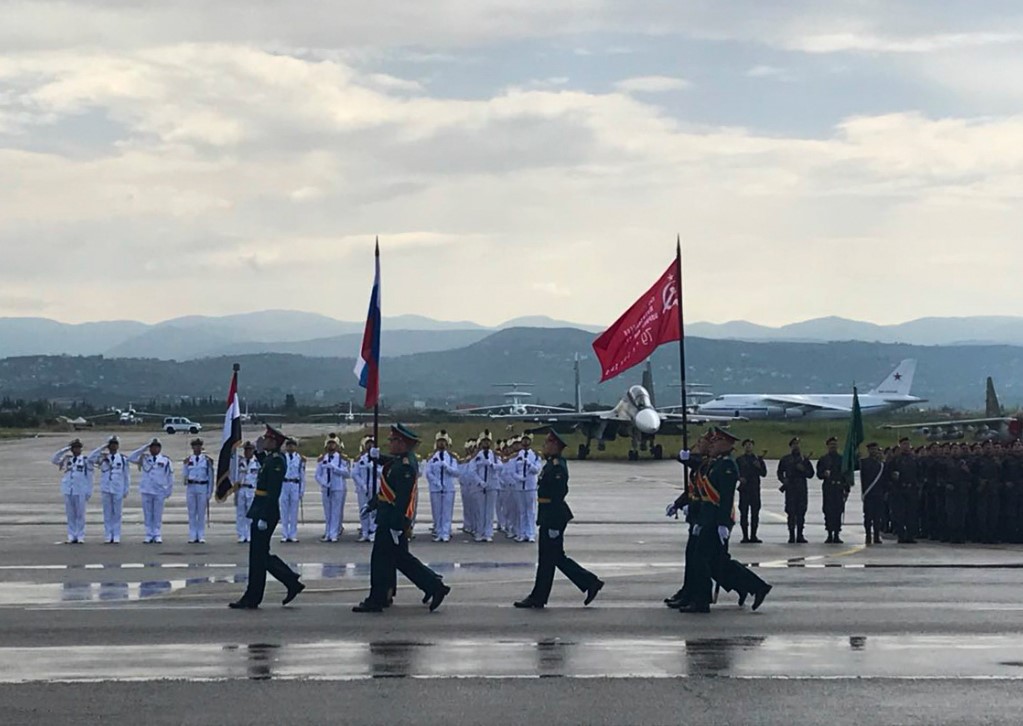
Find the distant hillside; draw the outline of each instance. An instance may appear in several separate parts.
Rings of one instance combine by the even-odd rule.
[[[1023,345],[1023,317],[997,316],[975,316],[962,318],[940,317],[924,318],[894,325],[881,325],[835,317],[819,318],[777,327],[769,327],[742,321],[733,321],[719,324],[702,322],[692,323],[686,327],[689,335],[709,338],[760,341],[822,342],[855,340],[869,342],[899,343],[921,345],[989,344]]]
[[[919,366],[913,392],[930,400],[931,406],[948,405],[977,409],[983,406],[985,376],[993,376],[1005,407],[1014,409],[1023,399],[1023,348],[1008,346],[916,346],[861,343],[756,343],[689,338],[687,342],[688,381],[708,384],[714,392],[848,392],[855,381],[865,391],[880,382],[902,358],[918,358]],[[233,361],[242,363],[241,384],[244,397],[279,401],[290,392],[301,402],[326,404],[363,398],[352,373],[353,358],[308,357],[275,353],[211,358],[184,362],[63,356],[29,357],[0,359],[0,394],[12,397],[82,399],[101,405],[186,396],[223,396]],[[600,374],[590,346],[592,333],[575,329],[516,328],[500,331],[460,349],[418,353],[387,359],[382,367],[382,389],[387,403],[404,406],[417,399],[437,407],[498,402],[502,393],[491,384],[511,380],[535,383],[534,393],[538,401],[554,404],[573,401],[573,357],[582,354],[583,399],[611,404],[642,375],[639,368],[601,386],[596,384]],[[677,348],[664,345],[653,357],[657,399],[661,404],[679,401],[679,391],[668,386],[678,380]]]

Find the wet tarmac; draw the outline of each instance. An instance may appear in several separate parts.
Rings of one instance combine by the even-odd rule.
[[[326,641],[313,643],[179,644],[155,645],[0,648],[0,683],[178,680],[355,680],[377,678],[692,678],[698,677],[831,679],[854,678],[912,679],[949,678],[1023,680],[1023,636],[983,636],[964,641],[950,636],[856,636],[754,636],[683,639],[608,639],[478,640],[474,639],[432,640]]]
[[[807,546],[787,545],[781,496],[771,480],[765,483],[760,546],[733,544],[731,551],[776,587],[755,614],[725,593],[710,615],[681,615],[660,603],[680,582],[684,525],[663,516],[663,506],[677,495],[678,467],[672,463],[573,463],[570,502],[577,516],[566,534],[568,552],[608,582],[597,601],[583,609],[579,592],[559,577],[548,609],[523,612],[510,607],[531,588],[536,548],[502,539],[481,545],[459,535],[446,545],[428,541],[429,508],[424,500],[413,551],[443,575],[454,591],[438,612],[429,614],[411,585],[401,582],[395,607],[382,615],[358,616],[349,610],[367,591],[370,547],[353,541],[354,506],[346,510],[347,533],[340,544],[319,543],[323,518],[312,486],[298,544],[273,544],[273,550],[297,568],[309,587],[295,603],[281,609],[282,588],[271,582],[262,609],[241,615],[224,607],[245,588],[247,547],[235,542],[231,506],[213,506],[207,545],[187,545],[182,488],[168,501],[163,545],[142,545],[137,490],[127,500],[123,545],[103,545],[98,499],[89,503],[87,545],[54,546],[63,540],[63,508],[51,456],[62,438],[0,443],[5,470],[19,472],[0,487],[0,695],[15,723],[145,722],[150,723],[318,723],[335,720],[338,707],[350,723],[626,723],[677,723],[681,718],[660,706],[687,695],[684,720],[693,723],[1018,723],[1023,701],[1017,681],[1023,672],[1023,546],[864,545],[851,499],[843,545],[824,545],[819,489],[811,489]],[[396,683],[388,709],[373,702],[386,680]],[[249,702],[221,701],[224,679]],[[172,458],[184,457],[187,442],[180,437],[167,442]],[[126,432],[125,449],[146,437],[138,432]],[[341,693],[344,705],[327,706]]]

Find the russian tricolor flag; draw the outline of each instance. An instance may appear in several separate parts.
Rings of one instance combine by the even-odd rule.
[[[359,385],[366,389],[365,408],[374,408],[379,402],[379,371],[381,324],[381,286],[379,244],[377,239],[375,254],[375,276],[360,355],[356,362],[354,372],[359,380]]]

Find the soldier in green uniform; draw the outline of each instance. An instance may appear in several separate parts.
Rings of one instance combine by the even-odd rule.
[[[842,456],[837,452],[838,442],[837,438],[832,436],[827,439],[826,443],[827,453],[818,460],[816,467],[816,476],[822,480],[822,493],[823,511],[827,536],[826,543],[843,543],[839,535],[841,529],[848,489],[842,470]]]
[[[712,597],[712,579],[728,589],[737,591],[743,601],[745,594],[754,594],[753,610],[758,609],[772,588],[748,569],[729,557],[726,546],[734,521],[733,512],[738,475],[738,469],[732,453],[737,437],[717,427],[705,434],[701,447],[710,462],[698,473],[696,483],[700,493],[701,503],[698,521],[693,528],[693,534],[697,537],[696,556],[692,564],[694,571],[690,579],[689,605],[679,609],[683,612],[709,613]]]
[[[353,608],[353,612],[380,612],[391,604],[396,586],[396,572],[401,572],[424,593],[423,603],[428,604],[431,612],[437,609],[450,591],[450,587],[444,584],[442,578],[409,552],[409,540],[416,509],[418,465],[414,450],[420,439],[414,431],[399,423],[392,426],[389,438],[390,456],[381,457],[379,449],[371,449],[370,458],[383,466],[377,496],[366,508],[376,511],[377,530],[371,556],[371,588],[368,597]]]
[[[605,583],[566,555],[564,549],[564,539],[565,529],[574,516],[565,500],[567,495],[569,474],[567,464],[562,456],[566,443],[553,429],[549,429],[544,444],[546,462],[539,475],[538,484],[538,512],[537,516],[538,532],[538,564],[533,590],[527,597],[513,604],[518,608],[544,608],[548,601],[552,587],[555,569],[561,570],[585,595],[584,605],[591,604]]]
[[[263,457],[258,475],[254,499],[246,515],[251,520],[248,582],[247,589],[240,599],[228,604],[231,609],[257,609],[262,601],[268,572],[287,588],[287,593],[283,601],[284,606],[290,603],[306,586],[299,581],[299,576],[281,559],[270,552],[270,543],[280,519],[279,499],[286,472],[286,464],[280,450],[287,436],[267,425],[266,431],[256,444],[262,448]]]

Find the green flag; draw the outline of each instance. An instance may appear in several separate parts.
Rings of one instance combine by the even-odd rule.
[[[861,410],[857,390],[854,386],[852,410],[849,426],[842,457],[842,471],[847,487],[852,487],[854,483],[854,472],[859,469],[859,446],[865,441]]]

